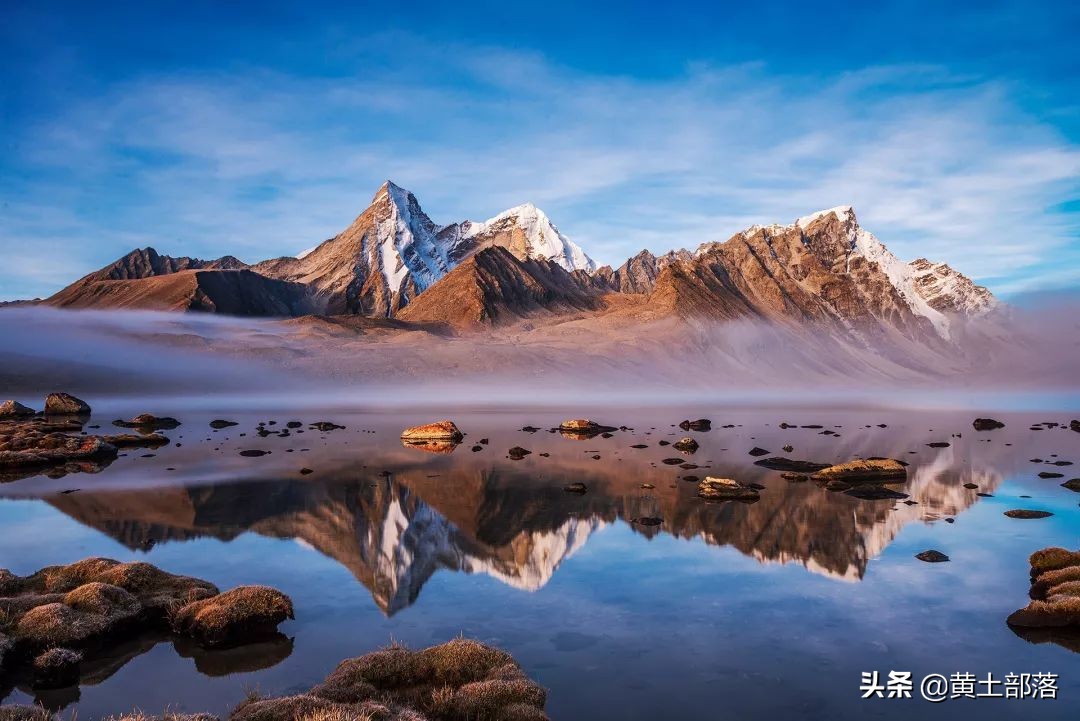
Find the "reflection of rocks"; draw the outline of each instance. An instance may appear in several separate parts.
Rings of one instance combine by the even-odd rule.
[[[437,440],[433,439],[429,440],[419,439],[414,440],[403,438],[401,442],[404,447],[436,454],[450,454],[456,449],[459,443],[455,441],[445,440]]]

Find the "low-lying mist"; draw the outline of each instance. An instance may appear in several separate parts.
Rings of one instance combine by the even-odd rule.
[[[955,328],[952,343],[933,348],[882,333],[874,339],[811,327],[790,327],[759,321],[700,323],[668,319],[645,325],[604,326],[593,319],[542,319],[485,332],[457,333],[405,328],[359,319],[316,318],[262,320],[144,311],[69,311],[38,307],[0,309],[0,395],[39,406],[42,395],[56,389],[94,397],[163,396],[206,407],[301,405],[316,407],[489,405],[534,406],[655,405],[669,403],[803,404],[1063,408],[1077,405],[1077,370],[1080,366],[1080,302],[1071,301],[1015,308],[996,318]]]

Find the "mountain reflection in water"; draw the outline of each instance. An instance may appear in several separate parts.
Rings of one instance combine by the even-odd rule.
[[[228,541],[246,532],[303,542],[346,567],[367,589],[385,614],[393,614],[416,602],[425,583],[440,569],[486,574],[513,587],[533,592],[547,584],[562,562],[584,546],[591,535],[611,523],[649,516],[663,518],[661,526],[631,526],[647,538],[664,532],[680,538],[699,538],[712,545],[728,545],[763,562],[800,563],[811,571],[847,580],[862,579],[869,560],[879,555],[907,522],[954,517],[977,500],[976,492],[991,492],[1001,480],[995,472],[958,468],[951,449],[945,449],[927,463],[911,465],[905,491],[915,503],[867,501],[825,491],[814,484],[785,482],[775,472],[749,465],[738,477],[768,485],[757,503],[704,503],[696,497],[696,483],[679,480],[659,483],[652,467],[601,463],[564,469],[565,475],[587,483],[585,495],[567,494],[558,483],[515,468],[448,468],[435,475],[407,466],[385,476],[357,467],[342,467],[315,480],[258,480],[210,485],[75,493],[47,498],[56,509],[134,549],[148,549],[158,543],[209,537]],[[648,480],[655,488],[641,489]]]

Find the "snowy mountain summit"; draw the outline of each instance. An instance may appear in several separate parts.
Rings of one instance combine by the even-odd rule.
[[[484,222],[465,221],[440,227],[425,214],[414,194],[388,180],[377,191],[368,207],[344,232],[293,258],[281,258],[261,263],[254,269],[267,276],[308,284],[326,303],[328,311],[387,316],[392,315],[470,256],[484,248],[500,245],[520,260],[539,259],[553,261],[568,271],[581,270],[592,272],[597,266],[582,249],[560,233],[544,212],[529,203],[510,209]]]

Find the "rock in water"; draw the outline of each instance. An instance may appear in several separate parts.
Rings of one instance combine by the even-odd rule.
[[[1045,471],[1038,473],[1038,477],[1044,479],[1049,479],[1060,478],[1064,477],[1064,474],[1057,472],[1052,472]]]
[[[89,405],[83,401],[69,394],[60,392],[49,393],[45,400],[44,413],[47,415],[89,415],[92,411]]]
[[[14,400],[7,400],[0,404],[0,419],[10,419],[30,417],[35,415],[36,411]]]
[[[768,454],[769,452],[768,450],[758,447],[753,447],[748,453],[749,455],[757,457],[763,456]]]
[[[693,438],[685,437],[671,445],[678,450],[687,453],[693,453],[697,451],[699,447],[699,445]]]
[[[587,492],[587,487],[584,483],[580,482],[575,482],[564,486],[563,490],[567,492],[579,494],[583,494]]]
[[[1073,478],[1061,484],[1061,486],[1071,491],[1080,492],[1080,478]]]
[[[113,421],[113,425],[126,428],[134,428],[142,430],[169,430],[177,428],[181,424],[177,419],[170,417],[157,417],[151,414],[145,413],[136,416],[128,421],[118,419]]]
[[[915,557],[919,560],[930,563],[948,562],[950,559],[947,555],[939,551],[932,549],[918,553]]]
[[[1080,420],[1071,420],[1069,426],[1072,431],[1076,432],[1080,432]]]
[[[690,430],[700,432],[711,431],[711,420],[703,418],[702,419],[692,420],[685,420],[680,423],[679,426],[683,431]]]
[[[1014,510],[1005,511],[1004,515],[1011,518],[1020,519],[1040,519],[1050,517],[1055,515],[1051,512],[1039,510],[1023,509],[1012,509]]]
[[[816,480],[830,481],[834,480],[865,483],[870,482],[901,482],[906,480],[906,469],[901,463],[893,459],[856,459],[848,462],[827,467],[816,472],[813,477]]]
[[[740,483],[732,479],[711,477],[706,477],[698,485],[698,496],[706,500],[720,501],[725,500],[734,500],[748,502],[759,500],[760,495],[757,489]]]
[[[139,435],[133,434],[117,434],[100,436],[102,440],[118,448],[145,447],[154,448],[162,446],[169,442],[169,438],[163,435],[156,433],[148,433]]]
[[[616,427],[601,425],[589,419],[573,419],[563,421],[558,427],[552,430],[560,432],[558,433],[565,438],[573,440],[589,440],[597,436],[610,437],[612,432],[618,430]]]
[[[238,425],[237,422],[221,419],[215,419],[209,423],[210,427],[217,429],[223,429],[229,427]]]
[[[441,440],[455,442],[460,442],[464,436],[455,424],[449,420],[444,420],[405,429],[401,435],[401,440]]]
[[[976,418],[973,423],[973,426],[976,431],[991,431],[1005,427],[1005,424],[994,419],[990,418]]]
[[[521,460],[532,452],[519,446],[515,446],[508,451],[508,456],[513,460]]]

